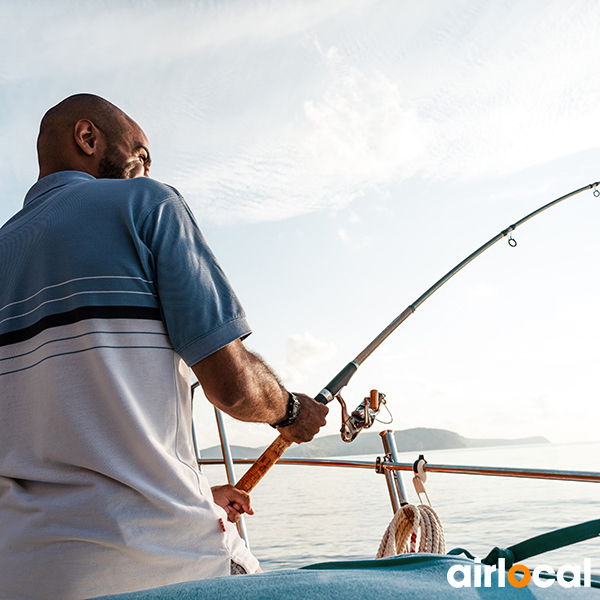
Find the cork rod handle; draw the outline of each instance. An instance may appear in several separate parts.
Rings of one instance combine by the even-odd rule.
[[[258,483],[283,454],[293,443],[279,435],[275,440],[263,453],[235,485],[236,488],[247,492],[251,492]]]

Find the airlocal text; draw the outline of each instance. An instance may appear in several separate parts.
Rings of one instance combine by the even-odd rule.
[[[481,565],[481,559],[477,558],[473,565],[465,564],[454,565],[448,570],[447,579],[450,585],[455,588],[472,587],[505,587],[506,580],[512,586],[518,588],[526,587],[530,582],[541,588],[548,588],[556,582],[563,588],[580,587],[591,587],[591,559],[584,558],[583,575],[583,584],[582,580],[582,570],[579,565],[564,565],[555,570],[547,565],[540,565],[531,571],[525,566],[521,564],[515,564],[506,572],[504,558],[498,559],[498,566]],[[492,584],[492,574],[497,571],[499,573]],[[517,579],[516,573],[520,573]]]

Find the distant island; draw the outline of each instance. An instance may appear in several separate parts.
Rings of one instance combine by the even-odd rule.
[[[395,432],[396,445],[399,452],[482,447],[515,445],[544,444],[550,443],[548,439],[541,436],[515,439],[482,439],[466,438],[450,430],[427,428],[413,428]],[[351,443],[346,443],[342,441],[339,435],[330,435],[317,438],[308,444],[295,445],[287,450],[285,456],[289,458],[316,458],[368,454],[383,454],[383,447],[379,433],[373,432],[363,432]],[[250,447],[231,445],[233,458],[254,459],[260,456],[266,447]],[[200,451],[202,458],[221,458],[221,446],[214,446]]]

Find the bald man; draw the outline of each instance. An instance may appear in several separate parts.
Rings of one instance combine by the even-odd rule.
[[[253,513],[248,495],[228,485],[211,489],[196,464],[191,435],[190,367],[210,402],[239,420],[273,424],[286,439],[299,443],[310,440],[325,423],[327,408],[305,395],[289,393],[265,363],[246,349],[242,341],[251,332],[241,305],[198,228],[190,210],[176,189],[150,179],[150,143],[141,128],[117,107],[97,96],[79,93],[49,110],[42,120],[38,142],[40,178],[25,196],[24,208],[0,229],[0,582],[0,598],[81,599],[209,577],[257,571],[258,565],[231,525],[244,512]]]

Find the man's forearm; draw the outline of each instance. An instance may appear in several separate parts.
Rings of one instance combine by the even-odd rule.
[[[285,418],[287,406],[288,393],[268,365],[259,357],[248,351],[240,341],[235,341],[192,367],[209,401],[228,414],[239,420],[253,422],[276,423]]]
[[[244,421],[274,424],[284,421],[287,414],[289,395],[275,374],[263,360],[246,349],[240,340],[236,340],[193,366],[192,368],[210,402],[234,418]],[[290,441],[299,443],[310,441],[326,423],[327,407],[304,394],[296,394],[299,404],[299,411],[296,419],[291,425],[278,428],[281,435]]]

